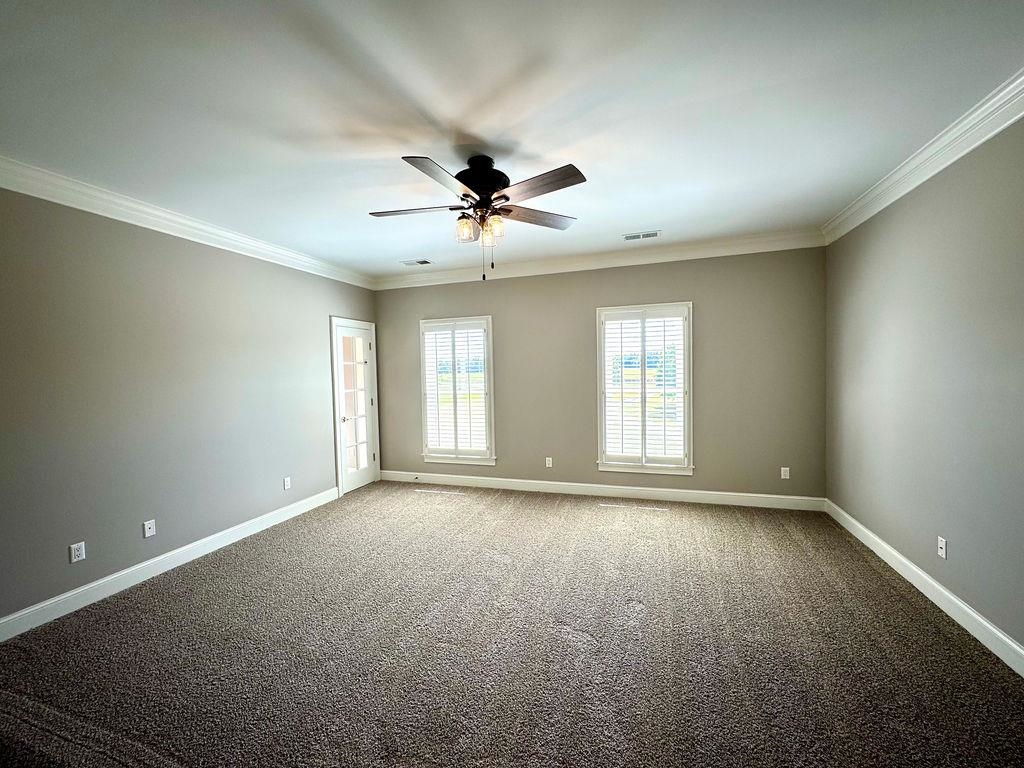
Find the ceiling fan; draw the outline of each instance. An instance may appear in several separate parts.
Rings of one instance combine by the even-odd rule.
[[[483,249],[493,248],[504,234],[504,219],[562,230],[568,229],[576,218],[523,207],[516,204],[528,199],[584,182],[586,178],[574,165],[570,164],[514,184],[504,172],[494,168],[494,159],[485,155],[474,155],[467,160],[468,167],[453,175],[428,157],[408,156],[401,158],[457,195],[461,202],[457,204],[410,209],[370,212],[371,216],[382,217],[431,212],[460,212],[456,222],[456,238],[458,242],[480,242]],[[495,268],[492,251],[491,269]]]

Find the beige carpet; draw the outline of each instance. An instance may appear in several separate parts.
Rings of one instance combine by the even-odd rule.
[[[11,765],[144,766],[1007,766],[1024,764],[1024,682],[826,516],[808,513],[379,483],[0,645],[0,762]]]

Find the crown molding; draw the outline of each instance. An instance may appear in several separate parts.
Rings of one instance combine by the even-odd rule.
[[[489,275],[493,279],[520,277],[821,246],[835,241],[1024,116],[1024,72],[1023,68],[819,228],[623,249],[608,252],[509,263]],[[132,198],[0,155],[0,187],[128,223],[368,289],[381,290],[476,281],[480,276],[479,269],[470,268],[380,277],[374,277]]]
[[[962,116],[824,224],[821,229],[826,243],[831,243],[914,189],[993,136],[1024,116],[1024,68],[1016,73]]]
[[[376,278],[276,245],[108,190],[0,155],[0,187],[106,217],[335,280],[374,290],[474,281],[480,278],[479,269],[471,268]],[[825,244],[817,228],[793,231],[700,241],[680,244],[631,248],[610,252],[522,262],[504,265],[490,277],[495,278],[519,277],[750,253],[820,246]]]
[[[5,157],[0,156],[0,187],[28,195],[189,240],[365,288],[372,288],[372,278],[325,261],[129,197]]]
[[[488,280],[531,276],[660,263],[734,255],[824,246],[825,242],[819,229],[807,228],[798,230],[652,246],[616,250],[610,252],[499,264],[497,269],[488,273]],[[482,273],[478,267],[377,278],[373,286],[376,291],[454,283],[479,281]]]

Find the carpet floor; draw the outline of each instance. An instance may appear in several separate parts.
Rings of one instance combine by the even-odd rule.
[[[377,483],[0,645],[0,763],[8,765],[151,766],[1005,766],[1024,764],[1024,681],[825,515],[814,513]]]

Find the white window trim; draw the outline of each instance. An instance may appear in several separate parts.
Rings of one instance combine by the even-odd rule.
[[[669,303],[605,307],[599,307],[596,311],[597,343],[598,407],[599,423],[597,467],[601,471],[652,474],[693,475],[694,468],[692,436],[693,428],[692,335],[693,315],[691,302],[673,302]],[[655,463],[641,463],[609,460],[604,451],[605,442],[604,339],[603,317],[612,313],[641,312],[668,315],[675,315],[681,310],[684,316],[684,335],[686,350],[685,433],[686,465],[659,465]],[[642,434],[641,439],[642,451],[647,445]]]
[[[477,457],[465,455],[452,455],[430,454],[424,453],[423,458],[424,462],[431,463],[440,463],[466,465],[479,465],[496,466],[496,457]]]
[[[421,361],[421,405],[422,455],[424,462],[469,465],[483,465],[494,466],[496,462],[494,431],[494,416],[492,330],[491,316],[475,316],[469,317],[430,319],[421,320],[419,342]],[[424,340],[424,334],[429,329],[441,326],[456,326],[461,324],[483,325],[485,337],[486,357],[487,448],[483,451],[475,451],[459,453],[456,449],[430,449],[427,444],[426,374]]]

